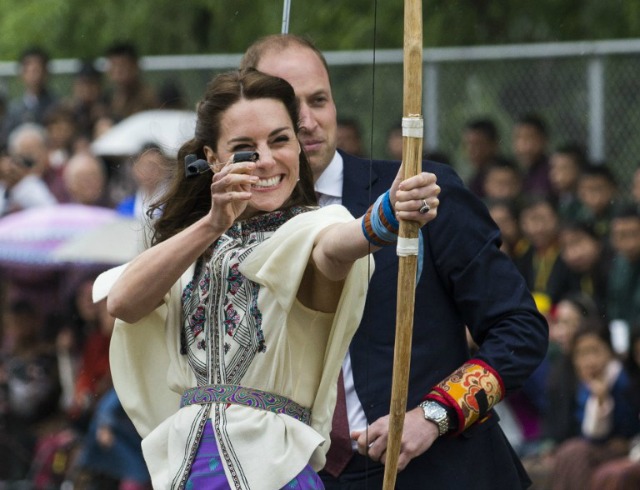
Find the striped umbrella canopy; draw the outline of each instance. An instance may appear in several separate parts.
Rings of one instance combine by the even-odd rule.
[[[102,207],[77,204],[57,204],[57,205],[33,208],[13,213],[0,218],[0,265],[55,265],[64,263],[53,254],[56,250],[70,240],[118,218],[118,214],[115,210]]]

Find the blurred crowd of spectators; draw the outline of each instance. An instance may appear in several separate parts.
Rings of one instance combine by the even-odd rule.
[[[531,113],[513,122],[508,152],[494,122],[486,117],[470,121],[460,132],[465,162],[458,162],[468,186],[485,204],[501,233],[503,251],[511,257],[524,276],[541,312],[549,319],[551,346],[546,359],[523,390],[498,405],[502,426],[534,479],[534,489],[640,488],[640,315],[640,170],[636,172],[627,198],[606,162],[590,162],[580,141],[551,148],[549,129],[541,118]],[[1,293],[0,402],[0,481],[8,488],[148,488],[148,476],[140,454],[138,437],[119,404],[111,385],[108,361],[109,336],[114,323],[103,304],[92,304],[90,290],[97,271],[83,271],[67,289],[65,300],[50,309],[14,292],[14,277],[0,270]],[[131,195],[137,187],[159,183],[154,158],[162,158],[160,151],[147,154],[152,161],[139,160],[126,192],[113,186],[113,168],[91,153],[90,143],[114,124],[136,112],[154,108],[184,108],[179,92],[173,90],[168,98],[144,81],[134,46],[118,43],[106,52],[107,68],[103,75],[90,61],[81,65],[66,98],[51,93],[47,85],[47,55],[42,49],[29,49],[19,60],[24,93],[6,104],[0,128],[0,216],[32,207],[70,202],[126,209],[135,213]],[[361,156],[363,147],[357,120],[342,120],[339,125],[339,147]],[[399,127],[390,130],[386,157],[401,158],[402,138]],[[429,153],[425,157],[454,164],[445,154]],[[47,274],[38,272],[36,281],[44,282]]]
[[[112,388],[108,357],[110,334],[115,320],[108,315],[104,302],[95,305],[90,297],[92,284],[100,268],[85,267],[72,271],[53,271],[35,265],[32,271],[3,264],[0,271],[0,488],[41,489],[63,488],[140,490],[150,488],[149,477],[140,451],[140,439],[124,412]],[[150,109],[184,109],[184,103],[176,87],[166,92],[166,86],[156,88],[144,81],[135,47],[127,43],[117,43],[105,52],[106,69],[103,74],[91,61],[83,62],[75,74],[68,94],[53,94],[48,85],[48,57],[45,50],[38,48],[27,49],[19,58],[19,74],[23,89],[20,95],[5,102],[0,119],[0,218],[22,210],[61,203],[74,203],[118,209],[124,214],[142,217],[143,210],[136,198],[139,190],[159,185],[163,153],[158,149],[147,150],[132,166],[131,161],[107,161],[91,152],[91,143],[117,123],[135,113]]]

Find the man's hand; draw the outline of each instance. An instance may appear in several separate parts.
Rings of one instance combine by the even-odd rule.
[[[424,412],[421,407],[417,407],[406,413],[404,423],[398,466],[399,471],[403,470],[412,459],[422,454],[429,449],[438,436],[438,428],[436,424],[424,418]],[[385,464],[389,427],[389,414],[377,420],[369,426],[368,431],[352,432],[350,437],[358,443],[358,452],[363,455],[367,455],[373,460]]]

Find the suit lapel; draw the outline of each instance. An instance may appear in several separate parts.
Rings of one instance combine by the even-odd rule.
[[[343,185],[342,204],[356,217],[361,216],[378,196],[374,191],[379,178],[374,165],[370,165],[369,161],[346,154],[340,151],[343,158]]]

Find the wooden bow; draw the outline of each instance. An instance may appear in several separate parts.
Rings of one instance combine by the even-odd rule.
[[[399,256],[399,273],[397,289],[397,305],[393,376],[391,396],[388,441],[387,446],[383,490],[393,490],[395,485],[407,402],[415,299],[416,276],[418,255]],[[422,123],[422,64],[423,52],[422,9],[421,0],[404,0],[403,123],[403,166],[405,179],[418,174],[421,170],[423,142],[421,131]],[[406,239],[417,240],[419,232],[419,223],[400,220],[399,245]],[[417,123],[420,134],[406,135],[412,131],[407,131],[406,126],[412,122]]]

